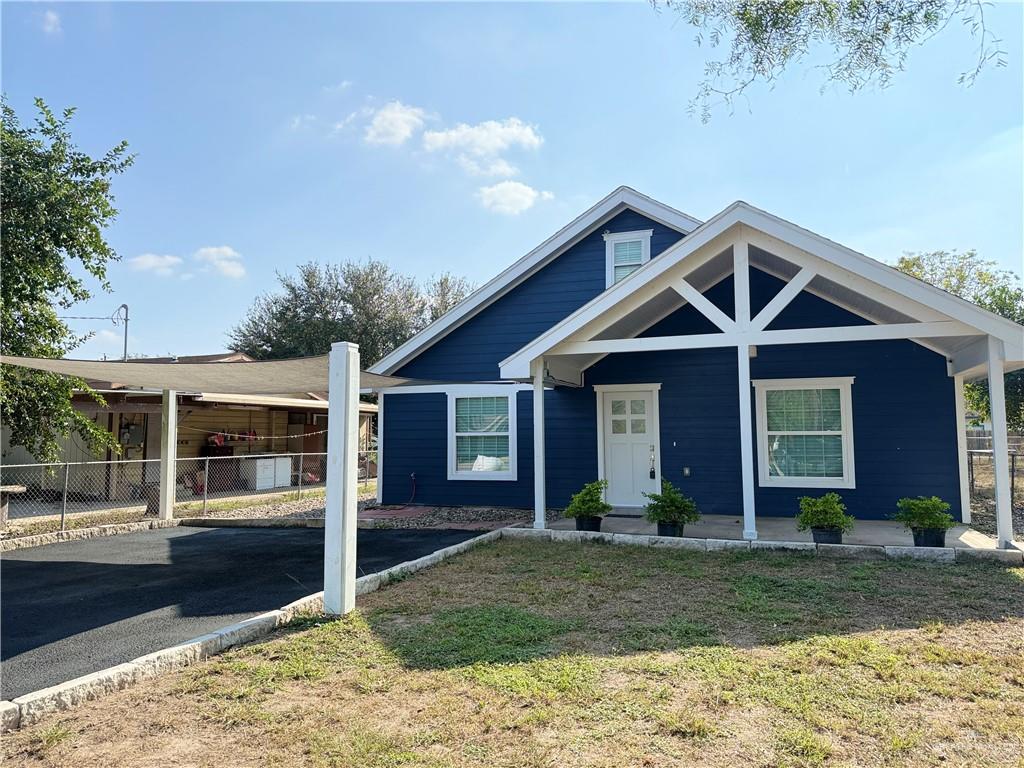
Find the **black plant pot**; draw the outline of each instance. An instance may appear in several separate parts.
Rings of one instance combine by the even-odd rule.
[[[941,528],[913,528],[912,531],[914,545],[918,547],[945,547],[946,530]]]
[[[657,536],[674,537],[679,537],[683,536],[684,525],[670,522],[657,522]]]
[[[811,529],[813,542],[819,544],[841,544],[843,535],[842,530],[838,528],[822,528],[812,527]]]
[[[600,531],[602,518],[598,516],[594,516],[590,517],[575,517],[577,531],[587,531],[596,532]]]

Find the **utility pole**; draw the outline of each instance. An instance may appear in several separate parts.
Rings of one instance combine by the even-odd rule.
[[[123,361],[128,361],[128,335],[129,313],[129,308],[127,304],[123,304],[118,308],[118,312],[123,311],[124,331],[123,354]]]

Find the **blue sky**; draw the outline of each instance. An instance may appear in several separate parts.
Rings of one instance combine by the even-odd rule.
[[[1022,6],[1000,4],[988,11],[989,26],[1003,41],[1008,67],[986,69],[971,89],[956,83],[972,60],[973,40],[957,24],[911,55],[908,69],[890,88],[851,95],[836,86],[821,93],[816,73],[796,68],[772,89],[754,88],[732,114],[719,110],[705,126],[686,112],[708,51],[695,45],[692,30],[642,3],[610,5],[52,4],[2,4],[2,91],[25,120],[37,95],[56,108],[78,106],[73,131],[80,146],[96,154],[124,138],[139,157],[114,188],[121,213],[108,238],[124,259],[109,270],[113,289],[73,313],[107,315],[123,301],[132,307],[131,352],[188,354],[218,351],[255,296],[275,286],[274,275],[309,260],[325,262],[374,256],[423,279],[447,269],[481,284],[621,183],[628,184],[703,220],[741,198],[875,257],[891,261],[903,251],[972,247],[1018,273],[1022,265]],[[119,355],[120,328],[82,321],[74,327],[99,331],[75,356]]]

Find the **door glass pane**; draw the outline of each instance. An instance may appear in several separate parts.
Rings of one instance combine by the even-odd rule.
[[[612,419],[612,434],[626,434],[626,419]]]
[[[642,434],[646,433],[646,420],[642,418],[637,419],[635,418],[630,421],[631,427],[631,434]]]
[[[645,409],[646,401],[641,399],[642,400],[630,400],[630,413],[634,415],[645,415]]]
[[[626,400],[612,400],[611,409],[611,413],[614,415],[626,415]]]

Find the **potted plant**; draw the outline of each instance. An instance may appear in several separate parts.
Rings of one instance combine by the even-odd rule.
[[[904,524],[912,533],[915,547],[944,547],[946,531],[956,524],[954,519],[948,512],[950,504],[935,496],[913,498],[905,497],[898,500],[897,505],[898,511],[893,517]]]
[[[602,517],[614,508],[604,500],[604,492],[607,487],[607,480],[598,480],[587,484],[577,493],[573,495],[568,506],[563,513],[567,517],[576,518],[576,530],[583,531],[599,531]]]
[[[852,529],[854,521],[853,517],[845,513],[846,508],[838,493],[829,492],[820,497],[802,497],[799,501],[800,511],[796,518],[798,531],[811,529],[813,542],[821,544],[841,544],[843,533]]]
[[[685,524],[695,522],[701,517],[695,501],[680,492],[671,482],[663,479],[661,485],[661,493],[647,493],[643,494],[649,501],[645,508],[647,519],[657,524],[657,535],[676,537],[682,536]]]

